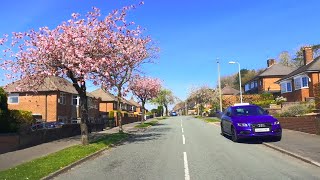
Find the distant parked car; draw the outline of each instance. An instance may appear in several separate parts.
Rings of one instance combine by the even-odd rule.
[[[44,129],[48,129],[59,128],[63,126],[65,124],[62,122],[44,122],[42,123],[38,123],[31,126],[31,130],[34,131]]]
[[[233,141],[236,142],[242,139],[253,137],[270,137],[277,141],[280,141],[282,136],[282,129],[279,121],[275,118],[269,115],[267,111],[258,106],[254,105],[243,105],[239,104],[237,105],[228,107],[223,114],[221,118],[221,135],[227,135],[231,136]]]
[[[177,116],[177,113],[173,111],[170,113],[170,116]]]

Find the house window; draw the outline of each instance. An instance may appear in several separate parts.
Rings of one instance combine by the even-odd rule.
[[[292,85],[290,81],[286,81],[286,82],[281,83],[281,93],[293,92],[292,91]]]
[[[249,88],[249,84],[246,84],[245,87],[245,91],[251,90]]]
[[[309,78],[307,77],[302,77],[302,87],[308,87],[308,82]]]
[[[65,105],[66,103],[66,94],[64,93],[60,93],[59,102],[61,104]]]
[[[8,104],[18,104],[19,102],[19,94],[17,93],[12,93],[14,94],[9,94],[8,99]]]
[[[258,85],[257,81],[254,81],[254,87],[257,87]]]
[[[291,82],[287,82],[286,84],[287,88],[286,86],[287,90],[286,88],[287,92],[292,92],[292,87]]]
[[[80,100],[79,102],[79,96],[75,95],[72,95],[72,100],[71,104],[74,106],[79,106],[80,102],[79,104]]]
[[[294,77],[295,90],[301,89],[304,88],[308,88],[308,83],[309,77],[307,76],[300,76],[295,78]]]

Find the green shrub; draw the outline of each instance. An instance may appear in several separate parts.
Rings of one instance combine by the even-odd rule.
[[[108,115],[109,120],[110,119],[114,119],[114,114],[115,112],[114,111],[110,111]]]
[[[10,124],[10,115],[8,111],[5,111],[0,109],[0,133],[5,133],[16,132],[17,130],[17,128],[12,128]]]
[[[263,101],[257,101],[252,103],[259,106],[260,106],[264,108],[268,108],[270,104],[274,104],[275,102],[275,100],[261,100]]]
[[[8,109],[7,98],[7,94],[4,90],[4,89],[0,87],[0,110],[7,111]]]
[[[32,115],[32,112],[28,111],[20,110],[10,110],[10,117],[15,120],[19,124],[30,124],[35,123],[35,120]]]
[[[281,114],[280,112],[280,116],[285,117],[292,117],[300,115],[303,115],[312,111],[308,108],[309,107],[303,104],[299,104],[299,105],[290,106],[287,110],[284,110]]]
[[[262,100],[273,100],[274,98],[272,94],[270,93],[262,93],[260,96]]]

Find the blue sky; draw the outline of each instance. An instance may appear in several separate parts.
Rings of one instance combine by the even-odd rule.
[[[159,56],[155,64],[145,66],[143,70],[148,75],[162,79],[166,88],[170,89],[183,101],[191,87],[203,85],[216,86],[217,78],[217,69],[216,58],[220,59],[222,76],[237,73],[237,66],[227,63],[231,60],[239,62],[242,68],[253,69],[265,68],[267,58],[276,58],[280,52],[286,50],[293,53],[302,45],[309,44],[320,44],[318,9],[320,1],[314,0],[305,1],[291,0],[263,0],[259,1],[249,0],[202,0],[192,1],[146,0],[144,5],[130,12],[128,18],[147,29],[144,34],[151,36],[161,49]],[[1,2],[0,20],[0,34],[30,30],[30,28],[38,29],[43,26],[54,27],[63,21],[68,20],[73,12],[84,14],[94,6],[100,8],[105,16],[113,9],[132,4],[136,4],[140,1],[118,0],[31,0],[26,1],[6,0]],[[0,85],[5,85],[7,81],[1,81]],[[89,89],[95,89],[91,85]]]

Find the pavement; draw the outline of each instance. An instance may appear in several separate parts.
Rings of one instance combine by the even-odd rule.
[[[62,139],[41,144],[31,147],[2,154],[0,154],[0,171],[14,167],[25,162],[27,162],[40,157],[56,152],[74,145],[80,144],[81,142],[81,136],[79,135]],[[119,132],[119,127],[115,127],[113,128],[98,132],[93,132],[89,134],[90,140],[92,140],[100,137],[105,135],[106,134],[115,133]],[[132,123],[124,125],[123,126],[124,132],[131,132],[136,130],[134,129],[137,129],[133,127],[141,122],[134,122],[136,123]]]
[[[300,159],[304,161],[315,165],[320,167],[320,136],[291,130],[283,129],[282,140],[278,142],[264,142],[264,144],[268,146],[277,150]]]
[[[93,179],[100,180],[110,179],[133,180],[146,180],[150,179],[154,180],[173,179],[198,180],[215,179],[242,179],[246,180],[251,179],[320,179],[320,174],[319,167],[315,166],[279,152],[267,147],[260,142],[236,143],[232,142],[231,139],[220,135],[220,127],[211,125],[193,117],[177,116],[160,121],[157,125],[151,127],[142,132],[133,133],[129,139],[94,158],[72,167],[66,171],[52,178],[58,180],[80,180]]]

